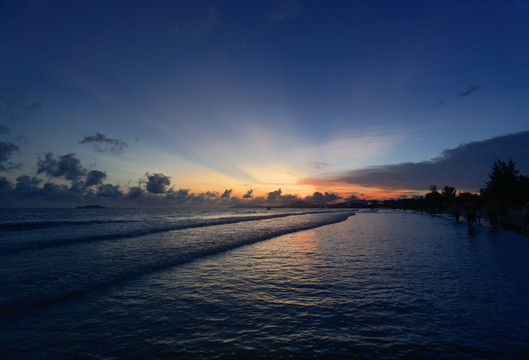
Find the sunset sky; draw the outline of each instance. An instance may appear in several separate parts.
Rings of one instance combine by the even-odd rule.
[[[384,198],[425,193],[431,184],[453,186],[461,190],[480,191],[494,159],[514,160],[523,174],[529,173],[529,1],[445,1],[267,1],[42,1],[4,0],[0,6],[0,195],[13,202],[33,196],[33,206],[56,197],[96,203],[98,198],[157,196],[183,202],[187,199],[265,198],[281,188],[281,197],[290,194],[303,197],[317,192],[362,198]]]

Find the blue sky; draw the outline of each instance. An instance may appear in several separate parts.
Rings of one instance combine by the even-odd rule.
[[[444,150],[467,149],[461,144],[475,143],[484,147],[497,136],[504,146],[482,162],[490,165],[498,157],[512,157],[524,174],[529,172],[528,151],[500,136],[527,136],[529,108],[529,1],[233,1],[3,1],[0,10],[0,85],[2,92],[0,107],[1,174],[14,188],[19,176],[29,175],[41,189],[46,182],[73,186],[72,180],[57,172],[38,171],[38,162],[51,152],[56,159],[73,153],[83,169],[103,171],[107,177],[89,190],[95,193],[102,184],[118,186],[124,195],[133,186],[146,191],[147,173],[165,175],[171,182],[163,191],[185,189],[196,194],[233,189],[232,195],[240,197],[251,189],[258,196],[278,189],[302,196],[326,191],[346,196],[389,196],[385,190],[413,193],[427,190],[432,179],[419,183],[409,174],[399,174],[398,189],[374,170],[406,163],[416,164],[452,154]],[[488,165],[473,170],[474,181],[460,181],[465,175],[454,172],[441,183],[476,192],[486,179]],[[111,151],[115,143],[127,144],[119,151]],[[461,164],[476,158],[458,157]],[[99,140],[80,142],[100,134]]]

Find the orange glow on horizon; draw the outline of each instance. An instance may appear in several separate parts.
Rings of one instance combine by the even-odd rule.
[[[316,191],[323,192],[335,193],[345,198],[351,196],[355,196],[360,199],[373,200],[378,200],[397,199],[402,197],[422,196],[429,191],[424,190],[404,189],[386,189],[378,187],[368,187],[356,184],[351,184],[343,182],[329,181],[319,181],[311,185]]]

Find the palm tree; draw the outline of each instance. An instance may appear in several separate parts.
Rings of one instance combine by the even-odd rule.
[[[445,205],[446,206],[450,207],[453,203],[454,200],[456,196],[456,190],[454,187],[448,186],[444,186],[441,193],[444,201]]]

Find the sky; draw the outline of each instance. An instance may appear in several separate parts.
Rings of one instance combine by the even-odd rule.
[[[252,203],[296,199],[340,201],[347,199],[384,199],[425,194],[433,184],[475,192],[485,185],[493,161],[513,159],[522,174],[529,174],[529,0],[355,1],[319,0],[133,1],[51,1],[5,0],[0,2],[0,197],[4,197],[3,206],[58,206],[71,203],[140,204],[163,205]]]

